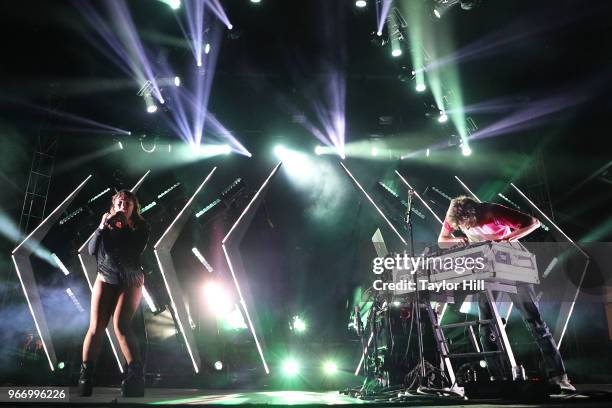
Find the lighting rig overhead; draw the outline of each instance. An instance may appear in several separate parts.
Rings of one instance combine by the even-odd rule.
[[[407,37],[406,31],[407,25],[406,21],[401,14],[398,8],[394,7],[389,13],[387,17],[386,24],[388,35],[388,42],[391,43],[391,55],[394,57],[398,57],[402,55],[402,44]]]
[[[470,10],[477,6],[480,2],[480,0],[433,0],[433,4],[434,3],[432,12],[435,18],[441,19],[444,14],[450,9],[459,4],[462,10]]]

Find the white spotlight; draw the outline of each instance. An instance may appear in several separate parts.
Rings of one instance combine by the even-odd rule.
[[[382,32],[382,31],[378,31],[377,30],[376,35],[380,37],[380,35],[381,37],[383,33]]]
[[[318,146],[315,147],[314,151],[316,155],[321,155],[323,152],[323,147],[318,145]]]
[[[367,6],[367,2],[364,0],[356,0],[355,2],[355,6],[359,8],[363,8]]]
[[[220,361],[216,361],[214,364],[214,366],[215,370],[220,371],[223,369],[223,363]],[[253,2],[258,3],[259,1],[260,0],[255,1],[251,0]]]
[[[228,145],[221,145],[220,149],[222,154],[230,154],[232,150],[230,146]]]
[[[394,48],[396,49],[393,49],[391,55],[394,57],[398,57],[402,55],[402,50],[398,48]]]
[[[371,155],[375,157],[378,156],[379,152],[378,148],[376,147],[372,147],[371,151]]]
[[[439,19],[441,18],[441,14],[439,10],[438,9],[434,9],[434,13],[435,17]]]
[[[445,112],[446,111],[442,110],[440,112],[440,116],[438,118],[438,122],[440,123],[444,123],[448,121],[448,117]]]
[[[465,143],[462,147],[462,154],[465,156],[470,156],[472,153],[472,151],[470,147],[466,144]]]
[[[124,149],[123,145],[121,141],[118,141],[118,146],[120,150],[123,150]]]
[[[69,275],[69,272],[65,265],[63,263],[55,253],[52,253],[51,256],[60,270],[64,273],[65,276]]]
[[[224,290],[223,288],[214,282],[210,282],[205,285],[204,290],[204,295],[209,308],[215,316],[222,318],[231,312],[234,305],[229,296]]]
[[[227,30],[232,30],[233,29],[233,25],[232,24],[228,24],[227,28],[229,29]]]
[[[429,157],[430,155],[430,150],[428,147],[426,150],[426,157]]]
[[[205,54],[209,54],[211,47],[210,43],[206,43],[205,46],[204,50]],[[200,61],[198,66],[201,66],[202,65],[201,61]]]
[[[156,112],[157,111],[157,107],[150,94],[146,93],[148,94],[144,94],[144,98],[146,106],[146,111],[151,114]]]
[[[286,155],[287,150],[284,146],[280,145],[276,145],[273,150],[274,153],[277,157],[282,158],[282,156]]]
[[[178,87],[181,85],[181,80],[179,76],[175,76],[174,79],[174,84],[177,88]]]
[[[415,88],[417,92],[423,92],[427,89],[426,88],[425,84],[420,83],[418,84],[417,84]]]

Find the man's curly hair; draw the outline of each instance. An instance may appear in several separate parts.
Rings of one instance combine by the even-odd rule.
[[[470,228],[476,226],[480,217],[481,209],[480,203],[468,196],[460,196],[451,200],[451,204],[447,213],[446,218],[451,226],[456,229],[458,229],[462,226]]]

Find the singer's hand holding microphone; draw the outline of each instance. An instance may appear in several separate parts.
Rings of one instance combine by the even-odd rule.
[[[113,229],[121,229],[127,225],[127,220],[123,212],[116,212],[113,216],[108,212],[103,215],[100,224],[98,228],[102,230],[106,228]]]

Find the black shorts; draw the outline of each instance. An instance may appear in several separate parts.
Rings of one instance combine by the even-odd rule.
[[[141,269],[137,269],[131,270],[126,273],[114,271],[110,271],[99,269],[98,272],[99,279],[107,284],[116,285],[124,287],[141,287],[144,283],[144,274]]]

